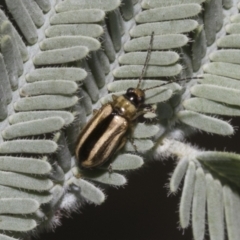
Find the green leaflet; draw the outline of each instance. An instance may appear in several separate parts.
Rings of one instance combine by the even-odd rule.
[[[237,49],[231,50],[232,49],[228,50],[219,50],[209,55],[210,60],[216,62],[225,62],[229,63],[240,64],[240,50],[235,50]]]
[[[223,152],[214,152],[208,151],[210,152],[203,152],[197,155],[197,159],[213,172],[223,177],[230,182],[234,183],[235,185],[240,186],[240,173],[239,175],[240,167],[240,157],[238,154]]]
[[[200,68],[202,65],[202,59],[205,55],[207,51],[207,47],[205,43],[206,39],[204,28],[204,26],[202,25],[200,25],[194,30],[193,35],[194,33],[193,38],[194,40],[192,44],[192,67],[194,72],[197,72]]]
[[[13,187],[31,190],[40,191],[44,191],[48,190],[53,187],[53,182],[50,180],[46,178],[41,178],[31,177],[27,175],[16,173],[0,171],[0,176],[1,184],[5,186]]]
[[[134,144],[137,148],[137,151],[142,152],[144,152],[150,150],[154,145],[153,141],[146,139],[134,139]],[[124,150],[126,151],[130,151],[135,152],[135,149],[132,143],[133,142],[127,141],[126,145],[124,146]]]
[[[84,178],[86,178],[92,181],[96,181],[101,183],[116,186],[120,186],[125,185],[127,181],[125,177],[124,176],[117,173],[109,173],[108,171],[104,171],[96,170],[93,172],[92,170],[91,172],[89,171],[83,172]]]
[[[90,96],[85,92],[87,91],[81,90],[80,91],[83,98],[81,100],[82,104],[85,109],[86,113],[86,115],[88,115],[92,114],[93,109],[92,102]],[[98,99],[98,93],[97,91],[94,99]]]
[[[1,48],[1,52],[3,56],[6,67],[6,70],[8,71],[9,79],[8,77],[12,90],[16,90],[18,86],[18,72],[16,60],[14,56],[14,51],[13,42],[10,36],[6,35],[3,35],[3,37],[1,37],[1,45],[0,43]]]
[[[16,8],[16,5],[11,0],[7,0],[6,3],[8,8],[12,15],[14,19],[19,19],[16,22],[25,38],[29,44],[33,44],[36,43],[38,38],[36,26],[34,24],[27,10],[23,4],[22,1],[18,6],[18,8]]]
[[[100,189],[96,187],[92,184],[82,179],[76,179],[74,178],[73,180],[74,184],[75,184],[81,188],[81,195],[89,201],[93,203],[98,205],[105,201],[105,197],[103,193]]]
[[[240,81],[230,78],[220,76],[216,75],[208,74],[204,74],[204,79],[202,79],[198,82],[201,82],[203,84],[208,84],[220,86],[235,89],[240,89]]]
[[[3,132],[2,130],[2,135],[4,139],[14,139],[14,138],[30,136],[39,135],[57,131],[61,129],[64,125],[64,121],[62,118],[58,117],[49,117],[51,118],[47,118],[39,120],[34,120],[20,123],[7,127]]]
[[[105,15],[104,11],[103,11],[99,9],[86,9],[84,10],[78,10],[63,12],[56,14],[50,19],[50,23],[53,25],[66,24],[71,24],[86,23],[90,23],[99,22],[104,20]]]
[[[142,166],[143,164],[144,163],[142,158],[136,155],[132,154],[119,154],[111,163],[112,169],[115,170],[119,171],[128,170],[136,169]]]
[[[57,159],[57,165],[59,165],[64,173],[67,173],[71,168],[71,163],[72,165],[71,158],[72,158],[71,153],[69,149],[69,146],[67,145],[67,141],[63,132],[63,131],[56,133],[53,140],[60,146],[61,146],[55,154],[55,155]]]
[[[159,77],[174,76],[178,75],[181,71],[182,70],[182,66],[178,64],[176,64],[172,66],[149,66],[146,72],[145,76],[148,77]],[[118,68],[113,71],[113,74],[115,78],[136,78],[141,75],[142,67],[141,65],[126,65]]]
[[[230,135],[234,133],[233,127],[229,124],[224,121],[211,117],[194,112],[186,110],[184,111],[180,111],[177,115],[179,120],[184,123],[191,126],[207,132],[210,132],[222,135]]]
[[[144,101],[148,104],[153,104],[155,103],[167,101],[171,97],[173,93],[171,89],[168,89],[163,87],[160,91],[159,88],[155,88],[150,90],[146,92],[146,101]]]
[[[47,80],[49,81],[33,82],[35,83],[28,84],[23,87],[19,90],[21,96],[30,96],[46,94],[53,94],[53,95],[57,94],[68,95],[72,95],[77,91],[78,87],[78,86],[75,82],[71,82],[63,80]]]
[[[0,224],[0,228],[1,230],[10,231],[17,231],[24,232],[29,231],[33,229],[37,226],[37,224],[34,220],[26,218],[17,217],[7,216],[1,215],[0,217],[1,219]]]
[[[169,34],[168,38],[172,39],[171,38],[170,34],[174,34],[185,33],[193,31],[198,25],[197,21],[191,20],[178,20],[176,21],[169,21],[158,23],[146,23],[138,25],[131,30],[130,33],[131,37],[142,37],[147,35],[151,35],[152,31],[153,32],[157,35]],[[173,38],[172,42],[173,41],[174,41],[176,45],[180,43],[181,39],[183,41],[180,34],[179,39],[180,40]]]
[[[203,85],[196,85],[191,88],[191,93],[196,96],[199,97],[205,98],[219,102],[240,106],[239,100],[240,90],[238,90],[222,87],[211,85],[205,84],[201,84]]]
[[[188,110],[195,111],[202,113],[216,114],[220,115],[235,116],[240,116],[240,108],[236,106],[228,105],[220,103],[202,98],[191,98],[183,102],[183,104],[184,108]]]
[[[189,161],[187,158],[180,159],[176,167],[175,168],[173,173],[171,177],[170,184],[170,191],[174,193],[179,189],[179,186],[186,172],[188,167]]]
[[[216,11],[217,5],[218,7],[217,1],[213,0],[206,0],[204,6],[205,9],[203,19],[205,32],[206,36],[207,46],[210,46],[215,41],[216,37],[216,33],[218,29],[217,25],[217,21],[218,17],[217,15],[219,12],[220,11]]]
[[[239,193],[235,192],[230,188],[228,186],[224,186],[223,189],[223,193],[225,212],[225,216],[227,228],[228,238],[232,240],[237,240],[237,238],[239,237],[240,231],[239,226],[240,216],[239,218],[240,210],[239,212],[240,206],[240,202]]]
[[[43,204],[48,203],[51,201],[53,196],[48,192],[38,192],[32,191],[34,192],[27,191],[23,191],[23,189],[17,189],[13,187],[11,187],[0,185],[0,194],[2,198],[8,198],[13,199],[17,198],[26,199],[31,199],[36,200],[39,204]]]
[[[200,4],[206,1],[204,0],[180,0],[182,1],[176,0],[172,0],[168,1],[162,0],[143,0],[141,4],[142,6],[142,8],[156,8],[160,7],[176,5],[183,4],[196,3]]]
[[[188,40],[188,39],[185,35],[181,34],[168,34],[164,35],[156,36],[154,38],[152,50],[162,50],[174,48],[178,48],[182,47],[187,44]],[[139,38],[133,39],[128,42],[124,44],[124,49],[126,52],[130,52],[143,50],[147,50],[149,47],[150,37],[140,36]],[[143,35],[151,35],[152,31]],[[145,29],[149,29],[147,25]]]
[[[134,7],[133,5],[137,3],[137,0],[130,1],[126,0],[122,0],[121,3],[121,9],[122,15],[124,19],[124,20],[128,21],[126,20],[131,20],[131,19],[134,15]]]
[[[96,24],[63,24],[59,25],[51,26],[45,31],[46,36],[50,38],[52,37],[65,36],[86,36],[96,38],[100,37],[104,32],[103,28],[100,25]]]
[[[188,169],[184,180],[184,184],[181,198],[179,211],[180,219],[180,224],[182,228],[184,228],[188,227],[190,219],[190,214],[192,202],[193,194],[194,194],[195,174],[195,164],[192,162],[190,162],[188,166]]]
[[[8,21],[3,21],[1,25],[0,23],[1,29],[1,34],[4,35],[8,35],[10,38],[12,42],[11,46],[8,47],[12,47],[12,51],[13,55],[12,57],[15,59],[11,59],[15,62],[16,65],[18,76],[22,75],[23,71],[23,61],[22,57],[18,48],[18,44],[17,41],[14,36],[13,28],[10,22]],[[11,57],[11,54],[9,54],[7,55],[9,56],[5,55],[5,60],[6,62],[6,58]],[[5,48],[1,49],[1,52],[4,53],[4,49]],[[9,48],[8,53],[12,52],[11,51],[11,48],[10,50]],[[2,48],[4,45],[3,43]]]
[[[179,59],[179,55],[176,53],[172,51],[168,51],[166,52],[162,51],[160,52],[155,52],[151,53],[150,59],[148,63],[148,67],[150,65],[170,65],[176,63]],[[147,53],[143,52],[130,52],[119,57],[118,60],[120,64],[129,65],[144,65],[145,60],[147,55]]]
[[[204,239],[205,232],[205,228],[206,200],[206,191],[207,187],[205,179],[205,175],[202,168],[198,168],[196,171],[196,177],[194,190],[192,208],[192,223],[193,233],[194,239]]]
[[[66,81],[81,81],[87,77],[87,73],[84,69],[78,68],[66,68],[62,67],[64,68],[44,68],[36,69],[30,73],[29,72],[26,76],[26,81],[29,83],[38,81],[49,80],[60,80],[64,79]]]
[[[116,52],[119,52],[122,46],[121,37],[121,35],[124,30],[123,29],[123,25],[120,16],[121,16],[119,10],[114,11],[110,12],[109,12],[108,16],[109,20],[109,30],[112,43],[113,47]]]
[[[3,89],[4,89],[4,93],[3,91],[1,91],[3,96],[4,96],[6,104],[10,103],[12,99],[11,85],[10,84],[8,75],[6,67],[4,63],[4,60],[2,55],[0,52],[0,83]]]
[[[87,0],[89,1],[82,0],[78,0],[80,1],[66,1],[58,3],[56,7],[56,11],[58,12],[62,12],[75,10],[88,9],[96,8],[96,4],[97,4],[97,8],[107,12],[109,11],[113,11],[114,10],[120,6],[121,2],[120,0],[111,0],[99,1],[97,2],[93,0]]]
[[[140,13],[136,16],[136,22],[139,23],[145,23],[161,21],[172,20],[186,18],[198,15],[201,10],[201,6],[198,4],[183,4],[185,5],[181,5],[165,7],[147,10]],[[190,23],[191,19],[190,21],[185,21]]]
[[[17,42],[17,46],[19,50],[21,55],[24,62],[28,60],[29,57],[28,54],[27,48],[25,44],[15,28],[9,20],[5,15],[3,11],[1,9],[0,14],[0,16],[1,20],[5,21],[9,21],[9,23],[11,26],[12,30],[12,34],[10,34],[11,38],[15,38],[16,42]]]
[[[234,163],[240,160],[239,155],[225,152],[198,152],[195,160],[191,161],[187,159],[181,159],[172,176],[170,184],[170,189],[173,193],[177,189],[182,177],[186,170],[186,166],[188,165],[188,169],[185,178],[179,211],[180,213],[180,223],[182,227],[186,227],[189,223],[189,219],[191,211],[191,204],[192,206],[192,219],[194,239],[204,239],[205,233],[205,222],[206,208],[207,210],[207,218],[211,239],[224,239],[224,225],[226,220],[227,231],[229,239],[237,239],[239,232],[238,224],[239,222],[239,194],[237,190],[229,185],[222,186],[219,180],[217,180],[218,176],[221,175],[221,181],[223,176],[217,172],[218,167],[223,172],[228,171],[234,175],[238,175],[233,172],[237,172],[239,166],[236,164],[229,168],[232,162]],[[207,168],[210,172],[214,170],[214,175],[216,179],[214,179],[210,173],[205,174],[203,170]],[[200,164],[196,161],[197,159],[202,164],[204,168],[199,167],[195,168]],[[235,181],[239,183],[239,178]],[[195,155],[193,151],[191,156]],[[225,214],[225,219],[224,218],[224,212]]]
[[[219,1],[215,1],[215,6],[216,16],[215,14],[216,18],[216,30],[217,32],[220,31],[223,25],[224,18],[223,11],[223,3]]]
[[[0,144],[0,153],[3,154],[23,153],[27,153],[44,154],[54,153],[57,149],[57,147],[58,147],[56,143],[50,140],[14,140],[10,141],[4,142]]]
[[[231,0],[223,0],[223,4],[224,8],[229,9],[233,6],[233,1]]]
[[[17,172],[21,173],[36,174],[45,174],[49,173],[52,169],[51,165],[46,161],[46,159],[26,158],[21,157],[1,156],[0,157],[0,169],[4,171]]]
[[[16,199],[1,198],[0,201],[0,214],[28,214],[36,212],[39,207],[40,207],[38,202],[35,200],[31,199],[27,199],[15,198]]]
[[[138,123],[134,128],[134,132],[132,137],[137,138],[149,138],[154,136],[158,133],[159,129],[157,126],[153,125],[147,125],[142,123]]]
[[[39,96],[26,98],[19,99],[14,105],[15,110],[18,111],[22,111],[41,110],[55,110],[64,109],[73,106],[77,103],[78,99],[76,96],[70,97],[65,96],[47,95],[41,95],[43,96]]]
[[[206,175],[207,195],[207,200],[208,218],[209,232],[212,237],[213,235],[213,239],[224,240],[224,213],[222,187],[219,181],[217,180],[213,180],[212,176],[209,174]]]
[[[89,51],[88,48],[87,48],[83,46],[78,46],[74,47],[66,48],[62,49],[50,50],[42,52],[41,52],[37,55],[35,57],[33,60],[33,61],[36,66],[39,65],[44,65],[61,64],[75,61],[80,60],[84,58],[88,55]]]
[[[237,34],[233,34],[220,38],[217,42],[217,46],[220,48],[240,48],[240,36]]]
[[[45,19],[44,18],[43,12],[42,11],[38,5],[35,1],[32,1],[24,0],[23,3],[25,7],[29,13],[30,16],[32,20],[37,27],[41,27],[44,23]]]
[[[240,79],[240,75],[239,65],[235,64],[227,63],[217,62],[213,62],[215,63],[210,63],[203,66],[203,70],[208,73],[218,75],[225,77],[227,77],[235,79]]]
[[[9,123],[11,124],[15,124],[23,122],[28,122],[28,121],[44,119],[46,118],[59,117],[63,119],[65,123],[65,125],[68,125],[72,123],[74,119],[74,115],[73,114],[66,111],[31,111],[27,112],[21,112],[11,115],[8,119]]]
[[[89,52],[92,51],[98,51],[101,46],[100,42],[97,40],[91,37],[79,36],[62,36],[60,37],[54,37],[47,39],[43,40],[40,44],[41,51],[42,50],[44,51],[49,50],[67,48],[78,46],[84,46],[88,48]]]
[[[227,24],[225,28],[227,33],[232,34],[239,34],[240,32],[240,23],[230,23],[232,24]]]
[[[239,23],[240,21],[240,14],[236,14],[232,16],[231,15],[230,21],[233,23]],[[239,9],[239,5],[238,3],[238,7]]]
[[[89,66],[91,65],[92,67],[90,68],[92,72],[93,78],[94,76],[94,80],[96,83],[98,88],[102,88],[105,84],[105,75],[104,71],[102,67],[102,65],[99,61],[99,58],[96,52],[92,52],[91,54],[91,58],[89,60]],[[88,89],[89,93],[91,90],[92,89]],[[84,83],[87,83],[85,82],[89,79],[86,79]]]

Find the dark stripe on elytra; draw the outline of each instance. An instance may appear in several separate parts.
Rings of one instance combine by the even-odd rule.
[[[113,144],[113,141],[116,135],[117,135],[121,132],[121,128],[120,127],[107,139],[106,140],[103,144],[99,150],[99,151],[101,154],[100,158],[102,158],[104,154],[105,158],[103,163],[102,161],[102,165],[105,161],[106,163],[108,160],[117,149],[119,145],[120,144],[116,144],[117,142]],[[106,155],[107,150],[110,145],[112,146],[112,143],[115,147],[112,150],[108,157]],[[94,156],[92,160],[92,162],[95,162],[99,161],[99,156]],[[123,136],[116,141],[120,142]]]
[[[79,152],[79,156],[81,156],[81,158],[80,162],[83,162],[87,160],[91,151],[100,138],[109,126],[109,125],[115,115],[111,114],[107,117],[99,124],[97,126],[91,133],[81,147],[80,146]]]

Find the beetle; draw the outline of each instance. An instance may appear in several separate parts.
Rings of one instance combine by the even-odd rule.
[[[95,112],[92,118],[84,128],[79,136],[77,145],[76,150],[76,157],[80,163],[80,167],[87,168],[92,168],[100,166],[109,160],[113,154],[119,150],[125,145],[127,138],[128,133],[133,121],[139,116],[144,113],[138,111],[140,107],[144,102],[144,91],[137,89],[129,88],[125,94],[121,96],[117,96],[113,95],[113,101],[102,106],[99,110]]]
[[[91,169],[96,168],[107,162],[109,159],[125,145],[127,138],[136,119],[140,116],[149,111],[145,109],[147,105],[145,103],[145,91],[154,88],[162,86],[171,83],[172,81],[153,87],[145,89],[141,89],[140,86],[142,79],[145,73],[150,56],[153,40],[154,33],[152,33],[149,47],[143,69],[136,88],[129,88],[124,95],[118,96],[112,94],[112,102],[103,105],[99,110],[95,110],[93,116],[83,129],[78,138],[75,151],[75,154],[78,166],[83,169]]]

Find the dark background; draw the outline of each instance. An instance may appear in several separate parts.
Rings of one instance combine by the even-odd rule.
[[[170,195],[168,198],[168,189],[164,186],[168,183],[169,175],[174,169],[174,160],[163,161],[158,161],[151,162],[141,169],[132,173],[128,177],[128,184],[124,187],[118,189],[114,188],[109,188],[106,193],[108,197],[102,205],[96,206],[88,204],[79,210],[82,212],[72,214],[70,218],[63,218],[62,225],[53,232],[40,235],[39,239],[44,240],[98,240],[96,239],[110,240],[193,240],[191,227],[183,231],[178,228],[179,224],[178,209],[181,191],[176,196]],[[237,132],[233,137],[223,137],[216,135],[210,135],[206,133],[199,133],[189,139],[189,142],[207,150],[229,151],[238,152],[240,132]],[[240,122],[238,118],[231,121],[233,126],[239,126]]]

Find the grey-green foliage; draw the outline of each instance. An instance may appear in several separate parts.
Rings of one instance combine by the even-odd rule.
[[[170,192],[176,192],[184,178],[184,183],[179,210],[181,227],[186,228],[192,223],[194,240],[203,240],[205,235],[205,214],[208,226],[210,238],[218,240],[224,239],[225,222],[229,240],[237,239],[239,235],[239,155],[230,153],[200,151],[180,141],[196,129],[220,135],[232,135],[235,129],[227,122],[217,118],[213,115],[240,116],[239,99],[239,68],[240,60],[238,51],[240,40],[239,16],[236,1],[226,0],[144,0],[139,3],[135,0],[64,0],[24,0],[16,5],[14,1],[6,0],[6,9],[0,9],[0,132],[0,239],[12,240],[26,236],[25,233],[50,228],[56,224],[55,213],[62,210],[70,212],[85,201],[99,205],[105,200],[104,188],[110,186],[122,186],[128,181],[121,171],[135,170],[144,164],[142,155],[151,153],[155,144],[155,158],[175,155],[179,161],[170,180]],[[94,109],[112,100],[112,95],[121,95],[130,87],[136,87],[144,65],[152,32],[154,32],[152,51],[144,77],[140,88],[146,89],[146,103],[151,105],[156,111],[143,115],[151,123],[139,123],[134,126],[131,136],[121,152],[113,156],[110,169],[108,163],[93,171],[84,171],[78,168],[74,158],[76,141],[80,132]],[[173,83],[176,79],[195,76],[200,73],[203,78],[186,82]],[[8,10],[18,26],[17,30],[5,13]],[[96,187],[93,183],[100,183],[102,188]],[[138,154],[134,153],[137,146]]]
[[[225,239],[225,222],[228,233],[228,239],[237,239],[239,235],[239,228],[237,227],[239,223],[239,216],[238,218],[240,200],[239,193],[239,155],[225,152],[208,152],[198,150],[192,147],[179,142],[169,140],[165,140],[163,145],[159,151],[163,155],[169,155],[173,154],[179,156],[179,162],[172,175],[170,183],[170,192],[176,193],[182,180],[184,177],[184,183],[179,210],[180,220],[180,227],[185,228],[189,225],[191,217],[194,239],[204,239],[205,225],[205,220],[208,225],[209,233],[211,239]],[[169,145],[168,151],[164,151],[164,145]],[[184,156],[184,152],[189,154]]]

